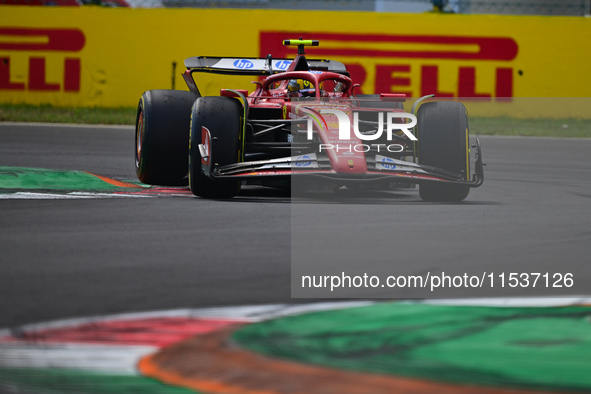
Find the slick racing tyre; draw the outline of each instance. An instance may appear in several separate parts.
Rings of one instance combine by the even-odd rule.
[[[435,167],[464,175],[465,180],[469,180],[469,162],[468,121],[466,110],[463,104],[456,102],[444,101],[427,103],[420,105],[417,118],[418,136],[418,152],[419,164]],[[427,183],[419,185],[419,193],[422,200],[438,202],[458,202],[463,200],[468,196],[470,188],[465,185],[449,184],[443,183]]]
[[[182,185],[187,185],[187,178],[188,168],[187,161],[190,118],[192,105],[199,96],[197,93],[185,91],[167,90],[151,90],[146,92],[141,96],[138,106],[135,131],[135,164],[137,176],[141,182],[148,184],[171,186]]]
[[[190,188],[194,195],[209,198],[231,198],[239,192],[240,180],[228,179],[219,180],[210,178],[206,173],[211,172],[214,168],[235,163],[241,161],[241,138],[243,107],[237,99],[225,97],[201,97],[194,104],[191,116],[189,153],[189,182]],[[198,146],[203,143],[203,149],[210,157],[203,157]],[[208,130],[210,138],[206,138]]]

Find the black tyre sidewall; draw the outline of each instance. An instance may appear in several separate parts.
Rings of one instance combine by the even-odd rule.
[[[144,93],[139,101],[136,122],[136,161],[136,173],[140,181],[147,184],[174,186],[187,184],[186,176],[188,171],[187,159],[188,155],[188,144],[191,107],[199,95],[193,92],[170,90],[152,90]],[[140,130],[140,125],[143,125],[143,136],[141,140],[141,151],[138,155],[138,134]]]
[[[211,137],[211,153],[210,162],[212,166],[221,166],[235,163],[240,161],[242,120],[243,108],[240,102],[234,98],[222,97],[201,97],[195,103],[191,112],[189,161],[189,172],[190,188],[194,195],[210,198],[231,198],[239,192],[240,186],[240,181],[232,179],[218,180],[213,180],[203,173],[201,154],[199,150],[199,145],[202,141],[202,127],[206,127],[210,131]]]
[[[417,119],[418,139],[418,155],[420,164],[444,169],[455,173],[462,174],[468,179],[470,171],[469,167],[468,140],[468,121],[466,109],[462,103],[448,101],[424,103],[419,108]],[[419,185],[419,193],[421,198],[426,201],[456,202],[465,199],[469,193],[470,187],[463,185],[440,183],[425,183]]]

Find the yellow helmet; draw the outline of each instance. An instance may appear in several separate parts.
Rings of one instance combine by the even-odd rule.
[[[288,91],[294,93],[292,92],[296,92],[308,95],[312,94],[313,95],[315,91],[315,88],[313,83],[307,80],[301,79],[291,79],[288,84]]]

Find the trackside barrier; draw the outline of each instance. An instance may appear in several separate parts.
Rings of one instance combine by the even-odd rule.
[[[511,116],[524,116],[527,112],[539,116],[557,116],[543,106],[525,110],[519,106],[507,106],[513,97],[587,97],[591,91],[591,30],[591,19],[578,17],[508,16],[375,13],[365,12],[193,9],[108,9],[97,7],[79,8],[0,6],[0,103],[52,104],[59,106],[97,106],[108,107],[135,106],[142,92],[149,89],[186,88],[180,76],[185,58],[198,55],[243,57],[264,56],[271,52],[275,57],[292,56],[295,49],[282,46],[281,39],[299,37],[320,39],[320,47],[306,48],[309,57],[330,58],[346,63],[354,78],[362,83],[363,94],[379,91],[401,92],[413,97],[434,93],[440,97],[471,97],[488,103],[486,111]],[[219,89],[225,87],[250,88],[252,78],[196,74],[198,85],[204,94],[219,94]],[[587,106],[569,107],[570,116],[591,117]],[[479,106],[474,104],[472,114],[478,114]]]

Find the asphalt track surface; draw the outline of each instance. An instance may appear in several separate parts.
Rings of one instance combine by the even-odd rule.
[[[290,263],[292,256],[292,231],[302,231],[306,221],[295,217],[289,194],[250,188],[230,202],[181,197],[58,200],[0,200],[0,327],[71,317],[172,308],[304,301],[291,298]],[[467,266],[500,272],[575,272],[575,286],[564,294],[590,294],[591,272],[589,261],[591,230],[590,140],[492,137],[481,138],[486,166],[485,186],[472,191],[465,204],[426,204],[419,201],[417,191],[397,192],[360,200],[348,195],[338,204],[308,204],[303,214],[343,227],[364,225],[367,234],[388,224],[397,230],[396,243],[406,247],[395,250],[396,260],[407,266],[407,273],[455,269],[463,271]],[[58,125],[0,124],[0,166],[82,170],[119,179],[134,179],[132,127],[83,127]],[[558,295],[557,288],[520,288],[511,295]],[[305,229],[311,239],[320,240],[329,228],[317,225]],[[450,292],[448,296],[488,296],[493,294]],[[334,222],[335,212],[347,212]],[[404,291],[391,296],[404,297]]]

